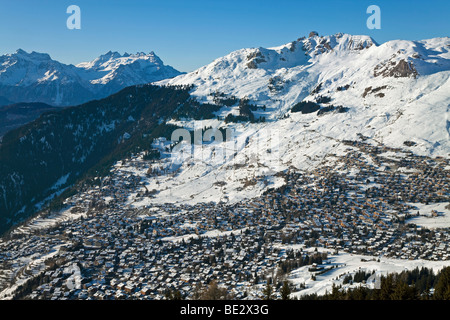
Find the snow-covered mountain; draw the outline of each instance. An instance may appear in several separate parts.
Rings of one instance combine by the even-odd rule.
[[[127,86],[152,82],[173,77],[182,74],[170,66],[165,66],[162,61],[154,52],[131,54],[126,53],[122,55],[117,52],[109,52],[90,62],[81,63],[77,65],[67,65],[54,60],[47,54],[34,52],[28,53],[20,49],[14,53],[0,56],[0,95],[10,101],[19,102],[44,102],[52,105],[63,106],[80,104],[89,100],[102,98],[114,93]]]
[[[265,117],[266,123],[229,123],[225,125],[236,132],[235,155],[232,161],[257,158],[253,166],[245,166],[235,170],[229,170],[233,163],[227,159],[217,162],[204,158],[200,161],[189,162],[174,181],[168,179],[169,193],[160,192],[161,201],[186,201],[191,202],[218,199],[224,195],[223,191],[212,186],[218,181],[225,181],[229,184],[225,195],[236,200],[258,195],[267,186],[263,184],[257,185],[246,192],[239,192],[243,180],[261,178],[291,167],[301,170],[309,170],[321,164],[333,165],[333,154],[346,154],[342,140],[358,140],[362,137],[368,141],[398,148],[405,148],[416,154],[447,157],[450,153],[450,38],[437,38],[419,41],[394,40],[379,45],[371,37],[342,34],[321,37],[313,33],[307,38],[303,38],[275,48],[254,48],[235,51],[195,71],[157,84],[194,85],[192,93],[200,101],[213,103],[220,97],[248,98],[251,103],[264,107],[254,111],[255,118]],[[302,101],[317,102],[322,108],[321,112],[308,113],[292,112],[290,108]],[[175,124],[193,127],[224,126],[223,122],[218,120],[174,122]],[[232,106],[223,108],[216,114],[223,119],[230,113],[238,114],[238,102]],[[202,156],[219,153],[220,144],[210,147],[204,144]],[[270,164],[266,150],[277,151],[279,161],[275,167]],[[158,188],[164,189],[165,185],[159,182]],[[275,147],[273,133],[278,137]],[[282,183],[273,178],[275,185]],[[231,147],[223,143],[225,149]]]
[[[369,37],[340,34],[322,37],[313,32],[309,36],[275,48],[254,48],[235,51],[193,72],[147,85],[131,86],[106,98],[46,113],[33,122],[7,133],[0,145],[0,234],[12,227],[11,240],[3,246],[8,256],[0,277],[0,298],[15,297],[15,290],[27,292],[28,278],[45,271],[48,259],[65,258],[55,266],[62,271],[85,261],[84,249],[121,251],[131,246],[140,247],[144,238],[150,248],[155,242],[176,250],[186,266],[208,255],[207,251],[185,250],[196,247],[209,248],[221,242],[215,241],[199,246],[194,238],[224,237],[223,246],[233,237],[232,246],[240,249],[210,262],[208,270],[227,264],[234,259],[257,273],[259,280],[239,287],[259,291],[269,275],[289,264],[283,277],[295,284],[296,295],[329,293],[336,283],[346,288],[359,286],[358,281],[346,283],[347,276],[363,271],[369,275],[364,285],[376,287],[382,274],[422,266],[439,268],[450,263],[446,242],[449,224],[450,130],[450,37],[416,41],[397,40],[379,44]],[[34,61],[45,61],[30,68],[30,77],[10,72],[2,75],[13,84],[20,78],[25,86],[42,81],[47,89],[50,83],[66,84],[77,75],[88,88],[103,88],[143,79],[162,61],[151,55],[121,55],[110,52],[93,61],[75,66],[63,66],[35,53]],[[327,264],[313,269],[306,265],[299,267],[298,252],[317,252],[329,253]],[[104,282],[92,278],[101,269],[93,268],[88,271],[90,281],[96,285]],[[33,80],[36,70],[54,70]],[[71,277],[60,285],[70,289]],[[268,261],[278,261],[274,266],[266,269]],[[172,273],[173,269],[163,268],[160,272]],[[135,265],[148,262],[138,258]],[[257,263],[251,256],[261,256]]]
[[[89,169],[110,151],[109,159],[119,159],[118,151],[156,149],[161,156],[157,161],[158,170],[171,173],[148,178],[148,166],[133,171],[144,185],[140,191],[130,191],[129,204],[138,207],[156,203],[236,202],[261,195],[265,190],[282,186],[286,182],[280,175],[288,170],[307,172],[325,166],[345,171],[340,158],[349,154],[348,141],[364,141],[378,147],[393,147],[400,150],[418,155],[448,157],[450,153],[450,41],[449,37],[417,41],[397,40],[379,44],[369,37],[340,34],[321,37],[312,33],[309,38],[302,38],[276,48],[254,48],[235,51],[193,72],[154,83],[155,87],[174,91],[163,99],[153,94],[154,86],[137,86],[84,106],[65,120],[47,122],[45,118],[8,136],[3,148],[13,169],[5,167],[4,190],[15,195],[3,195],[5,211],[12,215],[22,208],[26,200],[18,176],[29,177],[28,172],[42,173],[41,169],[31,169],[23,174],[15,156],[24,152],[23,158],[30,158],[29,151],[33,147],[33,165],[51,161],[61,154],[68,155],[64,162],[49,166],[53,174],[46,188],[55,184],[59,177]],[[83,78],[92,85],[97,81],[110,83],[108,76],[146,60],[131,56],[109,53],[91,62],[71,67],[83,70]],[[172,132],[180,127],[198,131],[205,128],[220,129],[207,132],[205,137],[194,137],[194,141],[205,141],[202,145],[186,146],[182,143],[171,149],[179,139],[170,140]],[[81,134],[88,128],[95,133],[81,136],[80,141],[72,142],[72,129]],[[312,110],[296,112],[294,107],[305,101],[313,104]],[[129,99],[139,100],[141,111],[131,114],[129,109],[137,107]],[[160,114],[148,109],[147,100],[152,98]],[[138,197],[144,190],[158,190],[152,197]],[[119,110],[109,122],[101,119],[111,116],[111,106]],[[110,148],[106,152],[97,148],[106,142]],[[231,139],[226,139],[218,133],[232,132]],[[100,141],[112,130],[115,136]],[[87,77],[103,72],[103,78]],[[47,135],[51,135],[53,143],[47,145]],[[8,150],[11,145],[21,150],[15,152]],[[96,156],[85,163],[89,154]],[[149,135],[157,140],[147,142]],[[34,182],[41,183],[40,178],[33,178]],[[37,190],[46,189],[38,185]]]
[[[342,34],[321,37],[312,33],[312,37],[300,39],[279,47],[266,49],[262,48],[243,49],[230,53],[195,71],[167,80],[162,80],[159,84],[193,84],[195,87],[192,93],[200,100],[211,102],[217,92],[242,98],[247,97],[251,101],[267,107],[264,116],[269,119],[279,119],[289,112],[293,105],[301,101],[320,101],[319,97],[327,97],[330,105],[343,105],[350,108],[349,114],[351,118],[362,116],[365,120],[360,123],[351,120],[365,134],[373,136],[382,134],[378,130],[386,130],[402,134],[407,138],[417,138],[423,142],[432,141],[449,146],[448,117],[450,97],[450,37],[417,41],[395,40],[379,45],[370,36],[357,36]],[[314,117],[317,122],[329,128],[329,117]],[[383,126],[377,125],[368,126],[378,119],[384,119]],[[341,135],[346,136],[355,134],[352,130],[344,130]],[[420,124],[420,131],[413,123]],[[383,137],[389,139],[387,132]]]
[[[275,108],[277,112],[273,112],[270,116],[275,117],[288,111],[293,104],[306,98],[313,99],[319,95],[331,96],[333,103],[355,103],[348,100],[349,96],[357,99],[355,105],[360,105],[362,97],[366,104],[379,104],[392,99],[402,100],[408,96],[415,97],[404,85],[423,92],[419,85],[425,82],[434,83],[439,87],[445,83],[444,79],[435,79],[433,75],[445,76],[450,69],[450,38],[438,38],[420,41],[409,41],[397,40],[378,45],[370,36],[356,36],[345,34],[338,34],[330,36],[301,38],[296,41],[274,48],[259,48],[243,49],[230,53],[195,71],[160,83],[174,84],[195,84],[194,95],[205,98],[217,91],[239,97],[246,97]],[[390,86],[383,91],[385,96],[371,94],[372,90],[364,91],[371,85],[373,89],[385,84]],[[320,84],[321,88],[308,97],[315,87]],[[429,94],[427,89],[422,95]],[[349,90],[341,90],[347,86]]]
[[[89,83],[95,87],[101,97],[105,97],[125,87],[138,84],[143,84],[158,81],[161,79],[168,79],[182,74],[170,66],[166,66],[163,62],[153,51],[147,54],[142,52],[131,54],[126,53],[121,55],[117,52],[109,52],[101,56],[90,62],[81,63],[75,66],[85,70],[85,79],[88,79]]]

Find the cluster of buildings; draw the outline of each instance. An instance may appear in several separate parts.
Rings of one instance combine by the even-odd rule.
[[[143,188],[139,177],[130,172],[125,175],[116,169],[112,175],[102,179],[101,184],[87,189],[67,200],[73,214],[82,213],[81,218],[64,220],[45,228],[30,229],[28,233],[12,234],[0,242],[0,290],[15,287],[8,293],[9,297],[32,299],[163,299],[175,291],[185,298],[192,298],[214,279],[237,299],[262,297],[261,288],[269,277],[276,285],[280,283],[280,265],[308,254],[302,249],[318,247],[326,248],[333,252],[343,252],[408,259],[448,260],[450,256],[449,228],[427,229],[408,222],[417,212],[414,203],[429,204],[450,201],[450,163],[448,159],[422,157],[396,149],[371,145],[362,141],[343,141],[349,148],[345,156],[329,155],[336,158],[334,168],[323,166],[307,172],[299,172],[293,169],[277,174],[286,181],[282,187],[269,190],[257,198],[233,204],[211,202],[194,205],[155,204],[137,209],[127,205],[129,194]],[[287,254],[287,246],[298,248],[295,254]],[[143,160],[134,162],[141,166],[146,166]],[[402,152],[401,158],[394,156]]]

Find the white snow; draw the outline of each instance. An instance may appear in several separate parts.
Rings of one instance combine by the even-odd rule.
[[[431,229],[442,228],[450,228],[450,210],[445,208],[445,207],[450,205],[450,203],[439,203],[427,204],[415,203],[413,204],[409,204],[417,208],[410,211],[410,215],[415,215],[419,212],[419,216],[408,219],[407,223],[413,223],[418,226],[427,228]]]
[[[226,196],[228,201],[237,201],[260,194],[265,189],[264,180],[280,183],[272,178],[275,173],[293,166],[300,170],[312,169],[321,163],[333,164],[335,155],[343,155],[347,148],[339,142],[344,139],[357,140],[360,133],[375,142],[379,142],[391,147],[400,147],[419,155],[447,157],[450,153],[449,111],[450,101],[450,37],[416,41],[395,40],[378,45],[370,37],[339,34],[331,36],[306,38],[275,48],[258,48],[238,50],[190,73],[156,83],[162,85],[195,85],[192,93],[198,100],[212,103],[211,93],[219,92],[241,98],[247,97],[253,103],[266,106],[266,111],[261,114],[269,120],[265,123],[253,124],[227,124],[236,134],[235,145],[225,142],[190,152],[177,173],[169,177],[148,180],[148,185],[155,189],[157,180],[160,193],[150,201],[163,202],[182,202],[221,201]],[[315,100],[319,95],[331,97],[333,106],[342,105],[350,109],[345,113],[329,113],[319,116],[313,114],[290,113],[291,106],[302,100]],[[418,73],[418,77],[387,77],[374,75],[375,68],[385,62],[394,64],[401,60],[412,62]],[[217,120],[178,122],[176,124],[191,128],[220,125]],[[260,182],[248,188],[242,189],[244,179],[255,179]],[[268,82],[278,79],[282,87],[278,90],[270,90]],[[237,153],[235,157],[217,157],[213,160],[213,155],[226,154],[227,149]],[[261,59],[256,69],[248,67],[249,62]],[[309,94],[321,82],[323,88],[316,94]],[[405,148],[404,141],[413,141],[417,145]],[[219,181],[226,182],[226,186],[220,188],[213,185]],[[269,160],[267,149],[274,149],[274,156]],[[136,203],[137,206],[146,204],[144,200]],[[278,142],[274,142],[273,135],[277,136]],[[348,86],[347,90],[336,89]],[[233,112],[231,107],[225,112]],[[247,136],[250,140],[246,146]]]
[[[304,295],[315,294],[321,295],[331,292],[333,284],[337,286],[342,285],[343,290],[352,287],[362,285],[366,286],[370,288],[374,288],[376,281],[382,276],[392,273],[399,273],[406,270],[425,267],[432,269],[436,273],[444,267],[450,266],[450,261],[406,260],[358,255],[346,253],[342,253],[336,254],[330,253],[323,267],[333,267],[328,271],[321,275],[317,275],[315,281],[311,279],[312,273],[307,269],[312,266],[305,266],[290,272],[287,278],[296,288],[290,297],[300,297]],[[344,277],[349,274],[352,275],[361,270],[368,272],[375,271],[375,274],[369,278],[366,284],[343,284]],[[301,284],[305,285],[306,289],[300,289]],[[318,251],[327,251],[322,248],[318,248]]]
[[[77,65],[67,65],[54,60],[47,54],[34,52],[28,53],[19,49],[14,53],[0,56],[0,85],[8,87],[23,87],[25,91],[30,87],[36,87],[33,93],[39,101],[50,102],[57,105],[69,105],[73,103],[69,95],[86,96],[86,99],[101,98],[116,92],[122,88],[128,86],[148,83],[177,76],[181,73],[170,66],[164,65],[162,61],[154,52],[130,54],[126,53],[122,55],[116,52],[109,52],[89,62],[84,62]],[[54,93],[46,87],[55,88]]]

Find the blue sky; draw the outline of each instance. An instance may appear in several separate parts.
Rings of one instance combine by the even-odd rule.
[[[84,61],[89,61],[110,50],[129,53],[154,51],[166,63],[182,71],[191,71],[235,50],[246,47],[271,47],[290,42],[315,30],[322,36],[339,32],[370,35],[379,43],[395,39],[417,40],[435,37],[450,36],[450,0],[409,1],[403,0],[337,0],[333,1],[271,0],[226,0],[197,0],[124,0],[0,0],[0,54],[15,52],[19,48],[29,51],[46,52],[59,61],[75,64]],[[370,4],[378,5],[381,10],[381,30],[369,30],[365,24],[369,15],[365,11]],[[66,12],[67,7],[73,4],[81,8],[81,30],[68,30],[65,22],[69,16]]]

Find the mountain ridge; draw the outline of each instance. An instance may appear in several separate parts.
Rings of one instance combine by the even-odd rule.
[[[370,36],[355,36],[341,33],[330,36],[321,36],[304,37],[281,46],[267,49],[261,48],[251,48],[238,50],[217,59],[211,63],[192,72],[159,82],[156,84],[187,85],[194,85],[193,96],[204,102],[212,102],[215,92],[251,100],[267,107],[266,112],[260,114],[269,120],[276,120],[288,115],[293,105],[302,101],[318,101],[323,95],[330,101],[324,105],[344,105],[352,111],[357,111],[370,106],[375,118],[384,112],[395,113],[393,109],[408,112],[414,109],[418,112],[427,105],[434,104],[436,108],[441,107],[439,123],[445,118],[449,119],[447,105],[449,101],[449,96],[441,93],[449,87],[450,71],[450,37],[444,37],[417,41],[395,40],[378,45]],[[450,147],[444,124],[432,131],[441,133],[440,143]],[[419,139],[426,144],[429,136],[418,134],[417,130],[412,130],[407,134]],[[428,118],[422,117],[421,121],[435,127]],[[432,147],[433,142],[427,146]]]
[[[51,58],[49,54],[33,51],[29,53],[19,48],[15,53],[0,56],[0,95],[12,102],[41,102],[56,106],[65,106],[81,104],[90,100],[103,98],[116,92],[128,86],[148,83],[182,74],[170,66],[164,65],[163,61],[153,52],[146,54],[142,52],[134,54],[127,54],[122,55],[117,52],[109,52],[91,61],[75,65],[62,63]]]
[[[83,151],[93,151],[93,145],[101,145],[96,135],[82,138],[80,146],[71,140],[70,131],[79,134],[86,128],[96,133],[111,130],[115,133],[107,153],[131,137],[140,136],[163,137],[167,140],[146,141],[145,146],[151,154],[165,154],[165,158],[152,160],[161,161],[161,168],[173,174],[154,179],[148,178],[145,172],[135,171],[146,190],[159,190],[150,198],[138,198],[137,193],[130,195],[130,202],[137,208],[156,203],[195,204],[206,200],[233,203],[262,194],[265,190],[282,186],[286,182],[276,174],[292,169],[306,171],[322,166],[335,166],[338,158],[348,153],[348,141],[362,140],[375,146],[385,146],[424,156],[448,157],[450,148],[449,118],[450,88],[450,38],[440,38],[418,41],[397,40],[378,45],[371,37],[338,34],[331,36],[302,38],[276,48],[250,48],[238,50],[192,72],[154,83],[152,87],[169,88],[183,88],[183,99],[172,102],[158,122],[162,127],[147,127],[148,132],[143,131],[141,125],[147,116],[156,121],[151,112],[144,115],[130,114],[128,108],[137,108],[126,99],[134,99],[132,92],[140,92],[142,86],[129,87],[118,95],[110,96],[106,101],[116,98],[121,102],[113,107],[125,110],[124,115],[115,115],[114,121],[128,125],[117,127],[115,122],[89,124],[87,119],[77,118],[77,123],[57,124],[63,127],[63,132],[53,132],[47,121],[43,118],[6,136],[9,150],[3,146],[0,152],[6,154],[11,168],[6,168],[1,187],[12,195],[2,205],[12,222],[11,216],[18,214],[25,203],[31,211],[36,204],[32,189],[24,198],[15,166],[16,153],[27,159],[29,149],[37,150],[33,157],[36,163],[46,163],[53,157],[39,152],[38,144],[43,145],[45,150],[59,150],[60,145],[54,141],[53,133],[75,148],[76,162],[66,158],[63,170],[56,165],[51,180],[46,182],[47,189],[75,169],[66,185],[74,183],[81,174],[77,166],[83,158]],[[172,147],[179,141],[170,141],[170,130],[185,128],[190,132],[207,128],[233,132],[233,141],[220,139],[187,149],[187,157],[178,164],[169,162],[170,158],[179,156]],[[88,102],[79,112],[86,112],[86,117],[109,117],[110,109],[104,108],[105,100]],[[108,62],[117,54],[110,52],[92,65],[114,68]],[[98,165],[107,155],[96,154],[89,166],[83,166],[82,173]],[[145,107],[147,97],[144,90],[140,107]],[[45,138],[41,126],[45,127],[52,140]],[[164,103],[155,103],[154,107],[165,108]],[[310,103],[311,108],[303,108],[302,104]],[[29,148],[23,146],[33,140]],[[42,191],[37,183],[34,189]]]

